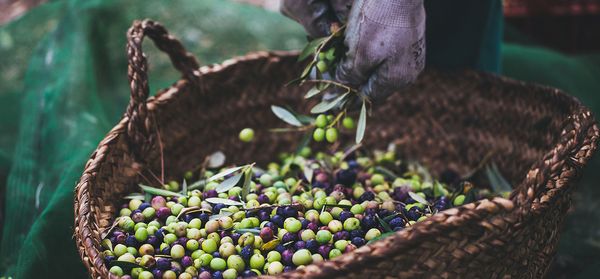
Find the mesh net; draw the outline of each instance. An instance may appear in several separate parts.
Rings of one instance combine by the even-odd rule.
[[[251,51],[274,49],[299,49],[305,42],[305,35],[298,25],[278,14],[255,7],[223,0],[184,0],[174,1],[140,0],[121,1],[111,0],[66,0],[49,2],[29,12],[18,20],[0,27],[0,190],[4,192],[2,240],[0,244],[0,274],[20,278],[37,278],[42,274],[65,278],[86,278],[86,271],[80,261],[73,239],[73,189],[87,159],[104,135],[120,119],[128,100],[125,47],[125,32],[134,19],[151,18],[164,24],[171,33],[180,38],[188,50],[197,55],[202,64],[213,63]],[[456,0],[450,5],[441,0],[427,1],[428,14],[437,16],[428,18],[428,51],[430,63],[439,66],[460,66],[491,70],[498,70],[501,13],[499,0],[478,1]],[[507,44],[502,53],[505,75],[557,86],[579,97],[598,113],[600,109],[599,92],[600,56],[573,58],[546,50]],[[179,77],[165,56],[149,44],[145,47],[150,63],[151,92],[168,86]],[[592,235],[600,222],[584,222],[584,218],[568,220],[575,226],[585,226],[586,231],[567,231],[566,238],[583,239]],[[584,201],[594,205],[592,181],[598,181],[598,174],[591,173],[584,180]],[[587,249],[562,249],[566,255],[599,255],[598,250],[582,244]],[[587,214],[594,208],[584,207],[582,215],[600,221],[598,215]],[[446,22],[458,18],[454,27]],[[452,8],[453,13],[442,13]],[[546,72],[535,69],[556,70]],[[457,35],[449,39],[448,34]]]
[[[303,30],[292,21],[285,20],[280,15],[252,6],[224,1],[144,1],[55,1],[39,7],[0,29],[0,101],[2,108],[0,130],[0,160],[3,176],[8,175],[5,191],[5,213],[0,256],[2,273],[18,278],[36,277],[40,274],[52,274],[70,278],[82,278],[86,276],[73,241],[73,188],[87,159],[105,133],[116,123],[126,107],[129,92],[126,72],[125,33],[134,19],[151,18],[161,22],[174,34],[181,39],[188,50],[196,54],[203,64],[216,62],[251,51],[271,49],[299,49],[305,42]],[[147,48],[150,65],[151,92],[168,86],[180,77],[168,62],[168,57],[149,44]]]

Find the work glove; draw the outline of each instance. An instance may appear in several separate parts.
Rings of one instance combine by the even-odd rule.
[[[301,24],[312,38],[317,38],[324,37],[330,34],[330,28],[333,23],[345,22],[349,13],[353,0],[282,0],[280,9],[283,14]]]
[[[337,80],[359,90],[365,96],[375,103],[379,103],[387,98],[391,93],[401,90],[414,81],[425,66],[425,12],[422,0],[365,0],[347,1],[339,0],[322,1],[312,0],[305,1],[297,0],[283,0],[282,5],[282,10],[284,14],[300,22],[312,37],[321,37],[328,34],[330,24],[347,18],[347,26],[345,34],[345,44],[348,49],[345,56],[339,64],[335,74]],[[347,12],[351,3],[352,8]]]

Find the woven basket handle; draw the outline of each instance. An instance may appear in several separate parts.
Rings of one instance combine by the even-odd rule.
[[[144,36],[148,36],[155,44],[157,48],[169,55],[172,63],[178,71],[182,73],[184,78],[192,83],[196,83],[198,79],[195,73],[199,68],[199,64],[194,56],[190,53],[186,51],[181,42],[176,39],[168,33],[166,29],[160,24],[150,20],[144,20],[142,21],[135,21],[127,33],[128,78],[130,83],[131,98],[126,113],[129,118],[127,130],[130,143],[136,145],[139,149],[148,138],[150,129],[150,122],[147,115],[147,108],[146,104],[149,94],[148,77],[147,73],[148,69],[146,58],[142,50],[142,44]]]

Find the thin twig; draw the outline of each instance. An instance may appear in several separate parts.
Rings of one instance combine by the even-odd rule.
[[[271,132],[277,133],[290,132],[302,132],[307,131],[313,128],[314,126],[314,124],[310,124],[312,125],[308,125],[296,128],[275,128],[268,130]]]
[[[272,205],[255,207],[251,208],[246,208],[242,210],[247,211],[252,211],[256,210],[269,209],[285,207],[292,207],[298,209],[303,209],[304,207],[302,204],[298,203],[293,203],[295,204],[285,205]]]
[[[139,175],[145,180],[147,184],[152,184],[150,180],[139,171],[137,171],[138,175]]]
[[[336,141],[331,145],[330,150],[333,152],[337,151],[341,143],[339,142],[341,141]]]
[[[346,113],[345,109],[344,111],[340,112],[332,122],[332,123],[327,126],[327,128],[330,128],[334,126],[338,123],[342,116],[344,116]]]
[[[341,161],[345,161],[346,158],[351,154],[357,150],[362,147],[362,143],[359,143],[354,145],[344,153],[344,154],[340,160]]]
[[[317,62],[318,58],[318,55],[323,49],[333,38],[337,37],[337,34],[345,29],[345,25],[342,25],[334,32],[328,37],[324,40],[316,50],[313,60],[313,62]]]
[[[208,164],[210,160],[210,155],[209,155],[207,156],[206,156],[203,162],[200,166],[200,178],[204,177]]]
[[[163,185],[165,184],[164,181],[165,170],[164,169],[164,159],[163,146],[161,138],[161,135],[156,121],[153,121],[155,125],[155,129],[156,129],[159,146],[160,155],[161,163],[161,181]]]
[[[350,92],[357,93],[359,92],[355,89],[341,83],[335,81],[329,80],[317,79],[315,80],[306,80],[306,82],[317,83],[326,83],[334,85],[345,89],[349,91]]]
[[[108,228],[101,233],[101,239],[103,239],[104,240],[108,235],[118,224],[121,219],[121,217],[117,217],[113,222],[113,224]]]
[[[158,178],[159,177],[155,175],[152,170],[148,169],[150,170],[148,170],[149,172],[153,177],[153,178],[157,180],[157,182],[161,184],[162,185],[166,184]]]

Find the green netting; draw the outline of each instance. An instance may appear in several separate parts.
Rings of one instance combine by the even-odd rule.
[[[6,189],[6,210],[0,256],[2,273],[18,278],[32,278],[44,274],[70,278],[85,278],[85,272],[77,254],[73,240],[73,189],[85,162],[101,138],[116,122],[123,112],[128,100],[125,47],[125,32],[134,19],[151,18],[161,22],[174,34],[181,38],[187,48],[198,56],[202,63],[213,63],[251,51],[271,49],[299,49],[304,44],[305,36],[299,26],[277,14],[252,6],[223,1],[144,1],[55,1],[35,9],[20,19],[0,29],[0,71],[2,75],[0,94],[2,108],[0,145],[3,173],[11,167]],[[179,78],[166,57],[148,43],[146,48],[150,62],[151,92],[167,86]]]
[[[87,159],[99,141],[121,116],[128,100],[125,47],[125,32],[134,19],[151,18],[161,22],[192,52],[197,55],[202,64],[213,63],[251,51],[273,49],[298,49],[305,43],[305,35],[299,26],[278,14],[250,6],[222,0],[179,1],[139,0],[122,1],[110,0],[68,0],[51,2],[29,12],[24,17],[0,28],[0,187],[5,193],[5,211],[0,248],[0,274],[20,278],[36,278],[42,276],[69,278],[86,278],[86,272],[79,259],[73,239],[73,189]],[[444,1],[430,0],[427,11],[441,16],[429,18],[435,28],[428,47],[435,65],[498,69],[498,36],[501,26],[499,19],[499,0],[478,1],[477,5],[468,9],[455,8],[455,13],[463,12],[459,25],[481,28],[457,28],[451,24],[453,17],[443,16]],[[560,87],[578,96],[597,112],[600,108],[598,98],[599,57],[572,58],[546,50],[507,45],[503,52],[504,74]],[[146,47],[150,63],[151,92],[169,85],[180,76],[172,68],[167,58],[148,43]],[[593,237],[599,222],[590,222],[584,232],[567,230],[566,238]],[[598,249],[579,241],[588,250],[563,248],[565,255],[576,257],[587,251],[586,256],[599,255]],[[598,174],[590,173],[579,190],[592,192],[591,181],[598,181]],[[470,0],[454,0],[452,6],[469,5]],[[592,215],[587,207],[583,214],[599,219],[599,214]],[[575,227],[583,225],[579,219],[571,219]],[[594,199],[592,195],[580,195],[586,201]],[[481,46],[482,51],[471,51],[474,46]],[[468,16],[480,12],[490,16]],[[457,62],[458,53],[464,58]]]

